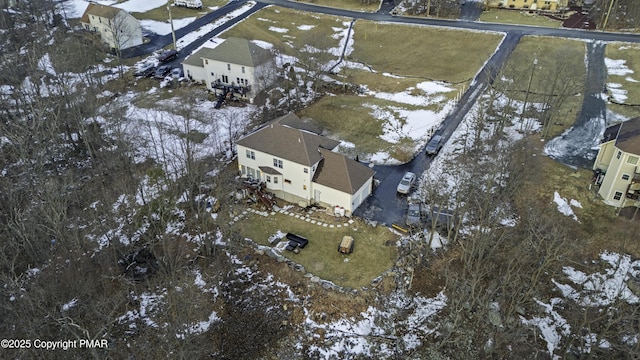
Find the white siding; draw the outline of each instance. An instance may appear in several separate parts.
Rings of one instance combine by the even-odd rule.
[[[320,205],[323,205],[332,208],[336,206],[340,206],[344,207],[345,211],[352,212],[352,205],[351,207],[352,198],[350,194],[322,185],[314,183],[313,188],[320,192]]]
[[[191,80],[202,83],[206,83],[206,77],[205,70],[203,66],[198,66],[182,63],[183,68],[185,77],[189,78],[189,74],[191,76]]]
[[[238,162],[239,170],[242,174],[242,166],[258,171],[260,166],[270,167],[276,170],[282,174],[277,185],[272,183],[270,187],[273,190],[278,189],[302,199],[309,201],[312,197],[311,175],[311,171],[310,167],[305,166],[268,154],[251,149],[244,146],[237,145],[238,157]],[[274,165],[274,159],[282,160],[282,169]],[[248,158],[246,152],[247,150],[253,151],[255,155],[255,159]],[[260,180],[266,182],[266,174],[260,173]],[[303,172],[305,168],[309,169],[307,173]]]
[[[119,42],[120,50],[143,44],[142,30],[139,21],[125,11],[121,11],[112,19],[105,18],[98,16],[89,14],[89,30],[96,31],[100,34],[102,40],[112,48],[117,48]]]

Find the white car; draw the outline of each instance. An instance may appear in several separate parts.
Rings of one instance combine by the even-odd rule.
[[[415,181],[416,177],[415,173],[410,172],[406,172],[397,187],[397,192],[401,194],[408,194],[410,191]]]

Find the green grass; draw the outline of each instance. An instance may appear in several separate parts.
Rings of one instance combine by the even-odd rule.
[[[529,104],[543,101],[543,95],[551,92],[550,85],[556,73],[561,73],[561,77],[574,79],[576,85],[573,93],[562,105],[559,110],[559,114],[555,117],[547,134],[548,138],[558,135],[573,124],[583,101],[584,81],[586,70],[584,61],[585,51],[585,44],[580,41],[540,37],[524,37],[509,58],[495,84],[496,88],[507,89],[508,96],[521,102],[525,99],[530,77],[531,81],[529,96],[527,100]],[[534,59],[538,59],[534,69]]]
[[[296,0],[298,1],[310,3],[316,5],[338,8],[349,10],[359,11],[366,12],[374,12],[378,10],[379,6],[379,0],[369,0],[369,4],[363,3],[363,0]]]
[[[573,169],[545,156],[541,156],[544,143],[539,141],[537,135],[525,140],[534,146],[533,155],[527,161],[529,175],[535,176],[524,183],[516,195],[514,202],[515,207],[521,211],[526,211],[531,208],[547,208],[549,212],[561,218],[568,225],[565,229],[571,238],[579,243],[580,253],[575,254],[576,258],[594,259],[599,257],[600,253],[605,250],[627,253],[636,257],[640,256],[640,243],[636,241],[636,235],[640,229],[640,221],[632,222],[622,217],[616,216],[616,207],[605,205],[597,194],[597,190],[591,185],[592,171],[588,169]],[[557,205],[553,203],[554,191],[558,192],[561,196],[569,200],[574,199],[581,203],[582,208],[572,207],[579,222],[563,217],[556,209]]]
[[[338,96],[324,97],[312,105],[300,111],[298,116],[311,118],[318,124],[329,132],[331,136],[353,143],[355,147],[354,154],[371,154],[380,151],[389,153],[392,157],[402,162],[406,162],[413,157],[414,141],[409,138],[403,138],[396,144],[387,142],[379,137],[383,134],[383,128],[385,120],[377,118],[373,115],[374,110],[370,106],[393,113],[396,118],[400,118],[399,109],[412,110],[419,109],[414,106],[371,97],[364,98],[352,95],[342,95]]]
[[[429,27],[383,24],[365,21],[359,21],[355,23],[354,34],[354,52],[350,55],[349,60],[366,64],[372,67],[375,71],[392,73],[396,75],[443,81],[451,83],[460,83],[468,81],[473,77],[495,50],[503,36],[478,32],[437,29]]]
[[[270,245],[267,240],[278,231],[286,233],[290,232],[305,237],[309,240],[308,245],[297,254],[284,250],[283,255],[304,266],[307,271],[324,279],[332,281],[338,285],[353,288],[367,287],[373,279],[392,267],[397,256],[397,250],[395,246],[397,236],[385,227],[370,227],[357,220],[349,227],[335,228],[323,227],[300,219],[296,219],[290,216],[277,213],[266,217],[253,215],[236,223],[242,236],[251,239],[261,245]],[[337,250],[341,240],[344,235],[351,235],[355,241],[354,252],[349,255],[340,254]],[[347,219],[336,219],[334,224],[343,224]]]
[[[561,26],[561,22],[558,20],[554,20],[547,17],[514,10],[498,9],[492,9],[482,13],[479,20],[485,22],[522,25],[526,25],[557,28]]]
[[[291,55],[295,54],[296,50],[303,48],[308,45],[325,50],[339,45],[339,39],[333,39],[331,35],[335,33],[334,27],[345,28],[347,19],[277,7],[267,7],[224,33],[224,37],[237,37],[264,41],[272,44],[283,53]],[[286,32],[275,31],[269,28],[286,29]],[[301,26],[313,26],[308,30],[300,29]]]
[[[633,72],[625,75],[620,75],[608,74],[607,83],[616,83],[622,85],[622,89],[626,90],[627,94],[626,104],[640,104],[640,82],[634,82],[626,79],[629,78],[640,81],[640,60],[638,60],[640,55],[640,45],[634,44],[609,44],[606,48],[606,57],[615,60],[625,60],[624,65]],[[640,107],[636,106],[627,106],[615,104],[608,104],[609,109],[628,118],[640,116]]]

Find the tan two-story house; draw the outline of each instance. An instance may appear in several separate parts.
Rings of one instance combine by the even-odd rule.
[[[291,113],[271,122],[262,128],[237,141],[238,161],[239,171],[242,177],[252,178],[264,183],[267,190],[283,200],[305,206],[315,204],[330,208],[341,207],[348,217],[371,194],[374,171],[358,162],[333,151],[339,145],[338,141],[327,138],[306,130],[298,129],[286,124],[301,123],[300,119]]]
[[[111,49],[118,50],[123,50],[143,43],[142,29],[139,21],[134,17],[125,11],[115,7],[107,6],[94,3],[90,3],[82,16],[80,21],[84,29],[99,34],[102,41],[106,43]]]
[[[598,192],[606,204],[618,207],[638,206],[640,199],[640,170],[639,166],[640,152],[640,117],[636,117],[606,129],[593,168],[597,172],[596,181],[599,186]]]
[[[271,84],[275,78],[275,71],[274,58],[270,50],[263,48],[248,40],[232,37],[225,40],[216,46],[210,45],[201,48],[185,59],[182,63],[184,74],[188,79],[206,84],[209,90],[219,93],[230,90],[247,98],[252,102],[256,94]]]

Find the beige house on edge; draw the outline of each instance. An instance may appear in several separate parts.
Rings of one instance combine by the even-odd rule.
[[[640,117],[636,117],[606,129],[593,168],[596,172],[596,182],[600,187],[598,192],[606,204],[621,208],[629,206],[640,206],[640,170],[639,166],[640,152]]]
[[[295,114],[291,113],[273,121],[264,127],[237,141],[238,161],[239,170],[242,177],[252,178],[264,183],[267,191],[284,200],[304,206],[315,204],[330,208],[341,207],[346,215],[350,216],[357,207],[371,194],[374,171],[358,162],[333,151],[340,142],[289,125],[302,122]]]
[[[111,49],[120,50],[143,44],[143,38],[141,25],[137,19],[125,11],[115,7],[107,6],[94,3],[90,3],[81,18],[80,22],[85,30],[99,34],[102,41],[106,43]]]

